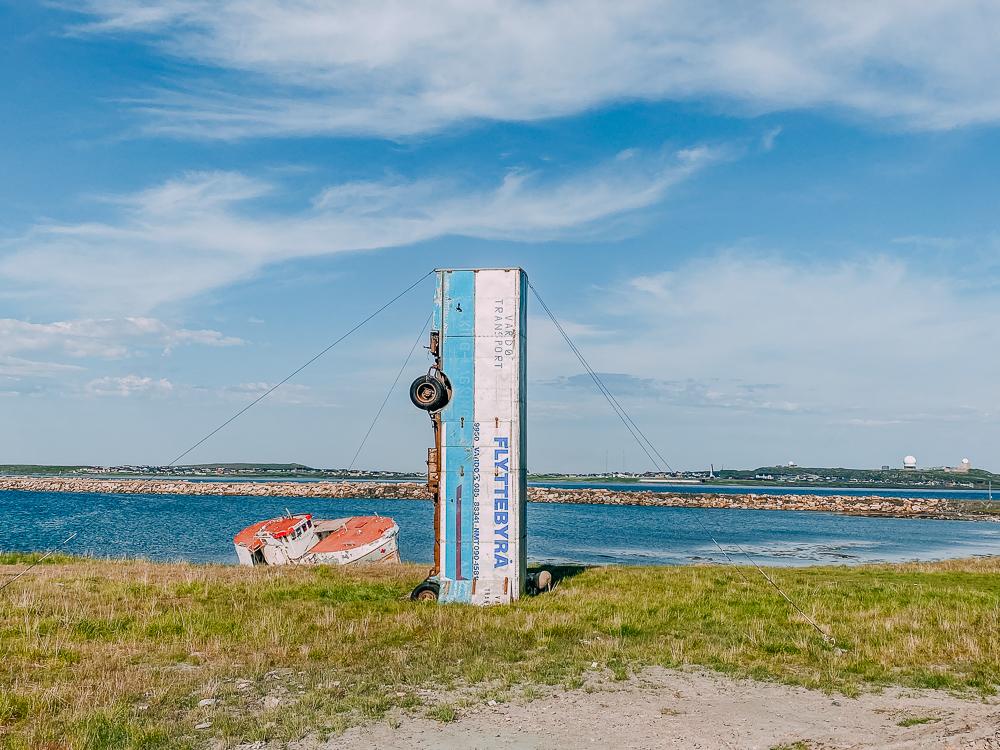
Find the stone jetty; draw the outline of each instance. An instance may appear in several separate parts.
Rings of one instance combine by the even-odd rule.
[[[803,511],[829,512],[852,515],[937,518],[972,518],[972,503],[966,511],[954,501],[930,498],[888,498],[876,496],[859,496],[779,495],[750,493],[730,494],[709,493],[675,494],[663,492],[607,489],[559,489],[534,487],[529,489],[529,499],[534,502],[547,502],[668,507]]]
[[[888,498],[875,496],[739,494],[694,493],[676,494],[660,491],[617,489],[529,487],[529,502],[635,506],[764,510],[813,511],[855,515],[896,517],[1000,520],[1000,503],[963,502],[934,498]],[[371,498],[428,500],[432,497],[423,483],[243,481],[238,482],[159,479],[108,479],[65,477],[0,476],[0,490],[51,492],[134,494],[225,495],[260,497],[345,498]]]
[[[28,491],[127,494],[223,495],[265,497],[373,498],[400,499],[431,499],[431,495],[423,483],[339,482],[247,481],[229,482],[220,480],[196,481],[165,479],[98,479],[94,478],[8,476],[0,478],[0,490],[24,490]]]

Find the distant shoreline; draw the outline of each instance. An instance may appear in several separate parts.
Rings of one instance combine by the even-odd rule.
[[[667,476],[650,473],[629,474],[615,473],[601,474],[531,473],[528,477],[529,483],[566,485],[663,486],[704,486],[708,492],[720,487],[733,488],[773,489],[775,495],[790,489],[884,493],[895,491],[982,494],[985,499],[993,484],[1000,488],[1000,475],[983,469],[967,468],[960,470],[941,467],[925,469],[867,469],[773,466],[747,470],[720,470],[718,474],[688,473]],[[211,481],[327,481],[422,482],[426,475],[412,472],[384,470],[320,469],[300,464],[279,464],[224,463],[170,466],[140,465],[103,466],[80,465],[0,464],[0,476],[17,476],[110,479],[147,479]]]
[[[896,498],[876,496],[735,494],[703,493],[673,493],[661,491],[594,488],[559,488],[531,486],[528,491],[529,502],[657,507],[702,508],[828,512],[849,515],[966,520],[1000,520],[1000,504],[972,501],[955,501],[939,498]],[[14,491],[124,494],[217,495],[259,497],[369,498],[427,500],[433,499],[424,484],[412,482],[348,482],[318,481],[314,482],[270,481],[266,482],[144,479],[100,479],[57,477],[3,476],[0,480],[0,490]]]

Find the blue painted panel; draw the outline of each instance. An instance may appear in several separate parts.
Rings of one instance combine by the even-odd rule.
[[[475,287],[475,273],[471,271],[450,271],[444,273],[444,281],[443,285],[444,297],[442,301],[445,335],[450,336],[473,336],[475,327],[474,305]]]
[[[453,400],[442,412],[443,446],[471,446],[473,441],[472,423],[474,398],[474,338],[462,336],[447,336],[444,344],[445,360],[443,364],[444,372],[452,384]]]
[[[467,603],[471,602],[472,594],[472,580],[462,580],[458,581],[442,581],[439,597],[439,603],[450,603],[454,602],[463,603]]]
[[[442,538],[445,542],[442,564],[444,578],[454,581],[471,578],[471,542],[473,514],[472,461],[474,384],[475,275],[472,271],[442,272],[440,307],[442,321],[441,336],[442,369],[454,387],[452,400],[442,412],[443,448],[445,455],[445,470],[442,476],[442,496],[445,502]],[[459,596],[465,589],[459,586],[453,592]],[[458,601],[470,601],[471,587],[469,596]],[[457,599],[450,597],[441,601]]]

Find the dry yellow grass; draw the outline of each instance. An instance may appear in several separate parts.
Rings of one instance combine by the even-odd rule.
[[[436,692],[462,689],[469,698],[505,696],[516,686],[577,683],[592,663],[621,677],[640,665],[697,665],[737,674],[847,692],[890,683],[989,692],[1000,686],[1000,558],[916,565],[768,570],[835,637],[837,647],[830,647],[764,582],[748,569],[749,585],[726,567],[592,568],[566,578],[554,592],[495,610],[410,603],[404,596],[426,571],[413,565],[349,570],[330,568],[256,568],[62,558],[40,566],[5,591],[0,602],[0,746],[91,748],[197,747],[214,737],[226,742],[297,737],[309,731],[336,732],[353,723],[377,718],[393,707],[434,706]],[[0,580],[22,568],[29,557],[0,556]]]

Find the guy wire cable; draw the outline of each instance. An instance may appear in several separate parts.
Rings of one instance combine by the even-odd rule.
[[[73,532],[59,544],[53,547],[19,573],[15,575],[7,581],[0,585],[0,591],[2,591],[19,579],[25,575],[31,570],[47,558],[63,547],[78,535],[78,532]]]
[[[659,469],[656,461],[650,454],[650,450],[657,455],[668,471],[674,472],[671,466],[629,415],[621,406],[617,399],[591,367],[575,344],[570,338],[552,312],[540,296],[536,289],[529,281],[529,285],[536,298],[573,352],[581,362],[602,393],[633,435],[637,440],[651,462]],[[649,450],[644,446],[643,441],[648,445]]]
[[[660,453],[634,422],[586,360],[540,295],[530,280],[528,284],[536,298],[550,319],[619,417],[655,467],[661,470],[659,465],[645,446],[639,436],[641,435],[649,445],[650,449],[662,460],[664,465],[669,466]],[[820,635],[825,643],[833,643],[833,638],[823,629],[795,602],[781,588],[740,544],[734,542],[735,546],[743,553],[760,574]],[[706,527],[701,519],[696,518],[711,539],[748,584],[749,581],[732,559]]]
[[[576,347],[553,313],[542,299],[533,284],[529,280],[528,285],[550,319],[592,379],[600,392],[608,402],[612,409],[639,445],[651,463],[657,465],[656,461],[644,442],[640,438],[627,416],[597,374],[588,364],[582,354]]]
[[[367,430],[350,463],[349,470],[353,470],[356,462],[367,441],[398,383],[420,341],[421,341],[428,326],[433,316],[433,311],[425,321],[419,333],[389,389],[384,399],[371,422]]]
[[[251,402],[177,456],[166,466],[173,466],[182,458],[198,447],[238,418],[316,361],[336,346],[416,287],[435,271],[431,269],[414,282],[386,302],[322,350]]]
[[[639,428],[596,373],[542,298],[535,287],[529,282],[529,286],[549,318],[595,383],[602,394],[657,470],[664,470],[650,452],[650,448],[658,456],[668,471],[673,471],[668,462]],[[696,515],[694,518],[708,537],[745,582],[749,585],[749,580],[729,554],[721,545],[702,519]],[[649,450],[643,442],[643,438],[649,447]]]

